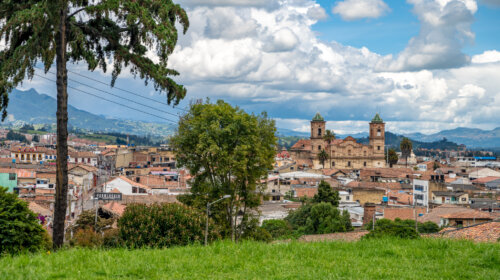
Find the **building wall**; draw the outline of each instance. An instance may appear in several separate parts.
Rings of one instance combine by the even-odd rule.
[[[13,190],[16,186],[17,188],[17,174],[14,172],[12,173],[0,173],[0,186],[5,187],[7,188],[9,192],[13,192]]]
[[[361,189],[357,188],[359,189],[352,189],[352,192],[354,201],[359,201],[360,204],[371,203],[380,203],[385,195],[385,190],[371,189]]]

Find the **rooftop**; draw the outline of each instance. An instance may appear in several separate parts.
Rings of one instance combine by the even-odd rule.
[[[376,114],[372,120],[371,123],[383,123],[383,121],[378,113],[376,113]]]
[[[320,114],[318,111],[314,117],[313,117],[312,121],[316,121],[323,122],[324,120],[324,119]]]

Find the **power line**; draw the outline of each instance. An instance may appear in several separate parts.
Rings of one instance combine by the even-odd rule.
[[[163,105],[168,105],[164,103],[156,100],[152,98],[146,97],[131,91],[118,87],[115,86],[113,87],[124,92],[149,100]],[[104,85],[108,86],[108,84],[99,80],[96,79],[79,73],[70,70],[66,70],[71,73],[82,77],[96,82]],[[172,108],[179,110],[181,110],[187,112],[187,110],[173,106]]]
[[[100,96],[74,87],[68,85],[67,87],[95,97],[104,100],[115,104],[121,106],[146,114],[165,120],[175,124],[177,124],[177,122],[170,119],[159,116],[133,107],[123,104],[117,102]],[[56,82],[55,80],[39,75],[35,73],[34,75],[52,82]]]
[[[179,116],[175,114],[161,109],[158,109],[149,105],[141,103],[131,99],[124,97],[121,96],[108,91],[102,90],[98,88],[92,86],[70,78],[67,79],[73,82],[75,82],[83,86],[102,92],[116,97],[121,98],[130,102],[146,107],[150,109],[156,110],[173,116],[177,117]],[[48,73],[56,75],[56,74],[50,71],[48,71]],[[164,104],[160,102],[160,104],[164,105],[166,104]]]

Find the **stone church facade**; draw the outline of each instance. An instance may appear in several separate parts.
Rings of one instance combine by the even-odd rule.
[[[291,147],[291,156],[299,163],[317,169],[322,168],[323,166],[318,158],[318,154],[323,150],[329,155],[328,159],[324,163],[324,168],[348,169],[381,168],[386,166],[385,155],[385,124],[377,113],[369,124],[369,144],[365,145],[357,142],[353,137],[349,136],[344,139],[335,139],[329,143],[323,139],[326,129],[326,123],[321,115],[318,112],[311,121],[311,134],[310,139],[300,140]]]

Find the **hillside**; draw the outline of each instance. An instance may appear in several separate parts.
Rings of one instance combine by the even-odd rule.
[[[140,249],[136,250],[118,249],[103,250],[79,249],[64,250],[49,255],[45,253],[15,257],[0,257],[0,279],[112,279],[300,279],[486,279],[497,279],[500,274],[500,244],[479,244],[466,241],[454,241],[438,239],[423,239],[413,240],[391,239],[389,240],[364,240],[357,242],[280,243],[272,244],[249,242],[238,244],[227,242],[221,242],[205,247],[199,245],[166,249]]]
[[[113,119],[100,116],[78,109],[73,106],[68,105],[69,125],[75,127],[91,131],[110,132],[115,132],[142,135],[147,135],[166,136],[171,134],[173,130],[173,126],[169,124],[165,124],[126,120]],[[23,122],[33,124],[54,124],[56,121],[55,117],[57,105],[55,99],[45,94],[39,94],[36,90],[32,89],[24,91],[14,89],[9,96],[8,117],[4,124],[18,124]]]
[[[500,126],[492,130],[485,130],[474,128],[459,127],[451,130],[444,130],[437,133],[428,135],[417,133],[409,134],[408,136],[415,140],[428,142],[435,141],[445,138],[451,141],[455,142],[459,144],[464,144],[468,147],[481,147],[485,148],[500,147]]]

